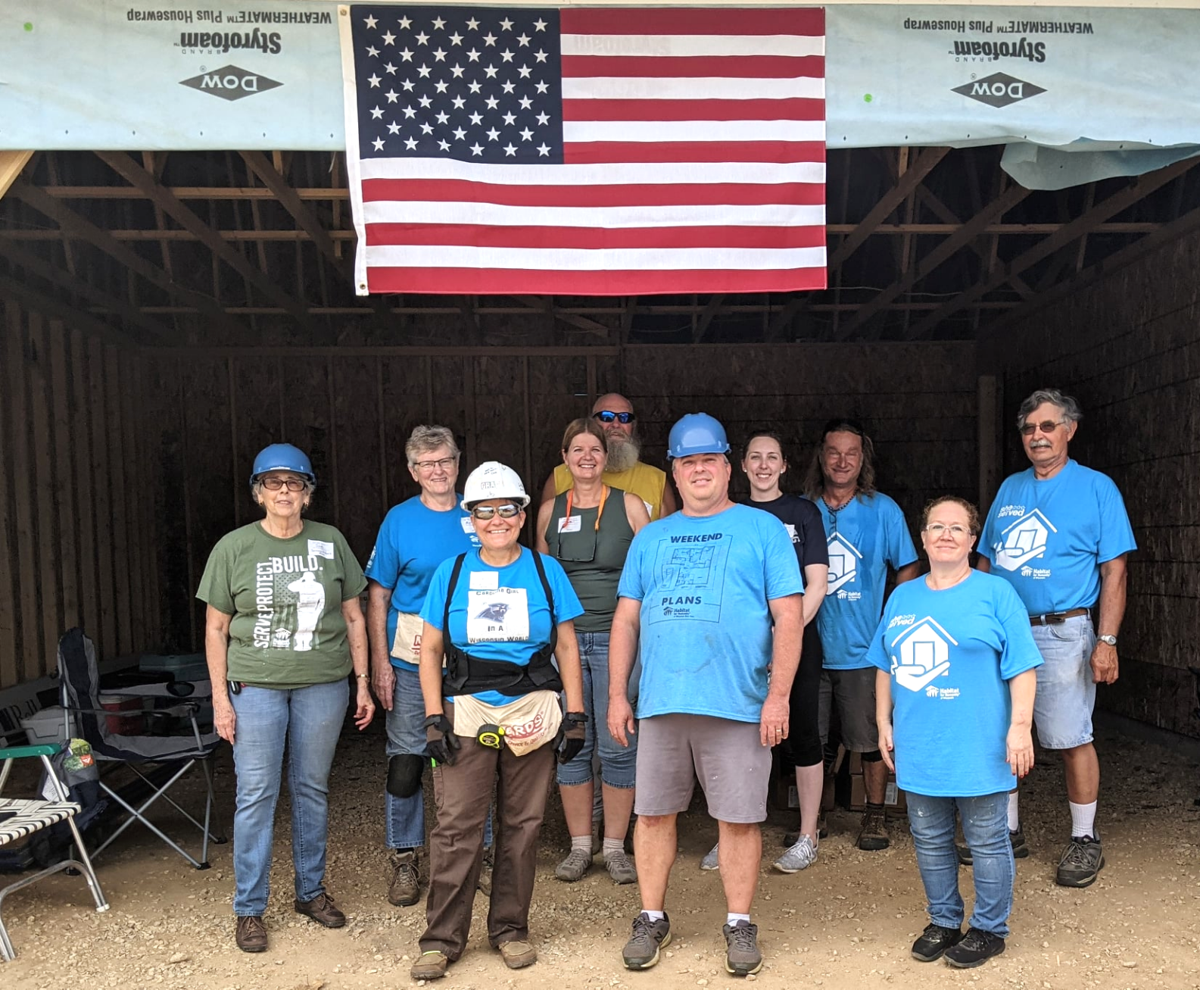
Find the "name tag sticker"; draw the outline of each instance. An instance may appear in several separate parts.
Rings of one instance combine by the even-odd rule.
[[[471,590],[468,594],[467,634],[469,644],[488,642],[523,642],[529,640],[529,611],[526,589],[505,587],[486,590]]]
[[[558,519],[558,533],[572,533],[581,531],[582,516],[572,516]]]
[[[470,589],[475,590],[493,590],[498,588],[499,573],[494,571],[473,571],[470,575]]]
[[[462,530],[464,533],[470,536],[474,536],[475,532],[471,518],[468,516],[464,516],[460,519]]]
[[[309,556],[319,556],[330,560],[334,559],[334,543],[327,541],[323,541],[310,539],[308,543]]]

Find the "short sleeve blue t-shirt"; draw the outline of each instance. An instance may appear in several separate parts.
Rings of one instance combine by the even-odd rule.
[[[1044,662],[1034,643],[1025,609],[1008,583],[994,576],[973,570],[966,580],[950,588],[934,592],[922,577],[898,586],[890,596],[867,656],[873,665],[891,674],[897,786],[906,791],[936,797],[972,797],[1009,791],[1017,784],[1006,759],[1006,739],[1011,719],[1011,700],[1007,680]]]
[[[859,495],[837,512],[830,511],[822,498],[815,501],[824,524],[830,566],[826,598],[816,618],[824,652],[824,668],[829,669],[859,669],[871,666],[867,650],[883,607],[888,567],[898,570],[916,561],[918,557],[902,511],[895,501],[882,493],[869,496]]]
[[[450,511],[436,511],[426,506],[417,495],[392,508],[386,515],[364,572],[367,578],[392,591],[387,614],[387,644],[390,652],[395,639],[398,613],[420,614],[433,573],[444,560],[479,546],[469,514],[457,506]],[[392,655],[392,666],[415,672],[418,666]]]
[[[448,641],[482,660],[497,660],[525,666],[534,655],[549,644],[552,626],[581,616],[584,611],[561,565],[551,557],[542,554],[544,569],[554,600],[556,614],[553,620],[531,551],[522,547],[520,557],[511,564],[498,568],[485,564],[477,550],[468,552],[456,584],[450,608]],[[443,632],[444,608],[455,557],[442,562],[434,573],[426,599],[420,613],[423,620]],[[481,702],[494,705],[505,704],[513,699],[494,690],[474,694]]]
[[[1121,494],[1110,477],[1070,460],[1055,477],[1037,481],[1032,468],[1006,478],[989,512],[978,546],[992,562],[992,572],[1011,583],[1031,616],[1094,606],[1098,601],[1101,583],[1099,565],[1136,549],[1136,543]]]
[[[639,717],[676,713],[700,714],[745,722],[758,722],[768,687],[767,668],[772,655],[772,627],[768,601],[802,593],[802,579],[791,539],[783,524],[770,513],[735,504],[714,516],[696,517],[678,512],[644,527],[633,539],[619,585],[618,596],[640,601],[640,654],[642,662],[638,707]]]

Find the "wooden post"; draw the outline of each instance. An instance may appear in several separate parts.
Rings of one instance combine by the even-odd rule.
[[[1001,466],[999,428],[999,389],[997,376],[986,375],[978,377],[977,388],[978,428],[977,440],[979,477],[978,507],[981,514],[986,513],[999,487]]]
[[[0,151],[0,198],[2,198],[33,155],[33,151]]]

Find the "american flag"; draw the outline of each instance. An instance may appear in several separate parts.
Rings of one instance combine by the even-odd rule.
[[[820,8],[554,8],[446,7],[375,4],[350,6],[340,17],[345,88],[348,171],[357,237],[356,281],[359,294],[386,293],[603,295],[788,291],[825,288],[824,10]]]

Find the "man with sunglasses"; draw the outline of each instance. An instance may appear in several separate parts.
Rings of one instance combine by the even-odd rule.
[[[600,396],[593,405],[592,416],[604,430],[608,447],[608,461],[603,477],[604,484],[635,494],[643,500],[652,521],[662,518],[676,511],[677,505],[664,471],[641,461],[636,426],[637,419],[630,401],[620,394],[612,393]],[[543,486],[542,502],[550,501],[572,488],[572,477],[565,464],[559,464]]]
[[[1056,389],[1038,389],[1022,402],[1016,421],[1031,468],[1005,479],[989,511],[980,540],[980,570],[993,570],[1011,583],[1030,614],[1032,633],[1045,662],[1038,668],[1034,720],[1042,746],[1062,751],[1072,824],[1071,837],[1060,858],[1055,882],[1067,887],[1086,887],[1094,882],[1105,861],[1095,821],[1099,786],[1099,762],[1093,743],[1092,716],[1097,683],[1113,684],[1118,676],[1117,640],[1126,605],[1126,559],[1137,546],[1121,494],[1110,477],[1072,461],[1067,450],[1083,414],[1076,400]],[[1027,855],[1015,790],[1009,797],[1009,829],[1016,856]]]

